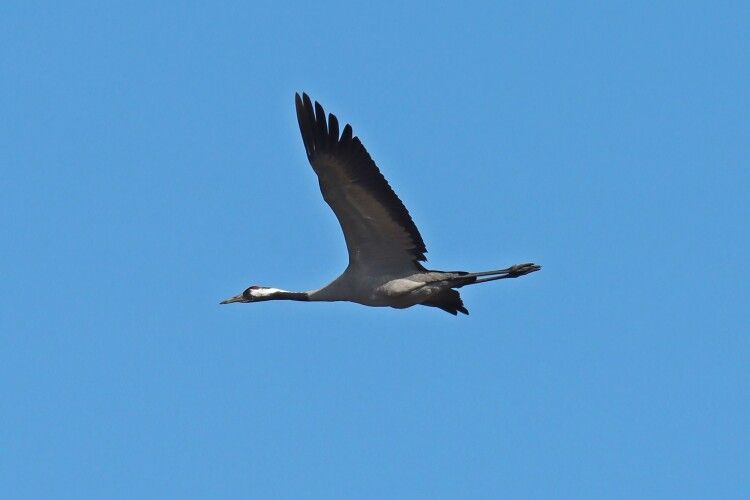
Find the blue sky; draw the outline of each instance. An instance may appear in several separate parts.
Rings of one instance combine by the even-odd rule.
[[[4,2],[0,9],[0,164],[3,170],[0,203],[0,482],[5,498],[737,498],[750,496],[748,269],[749,10],[746,3],[639,2],[489,3],[265,3]],[[531,260],[545,265],[540,274],[463,289],[470,316],[456,318],[432,308],[393,310],[346,304],[270,303],[219,307],[218,301],[253,284],[305,290],[323,285],[347,266],[343,239],[306,160],[294,115],[293,92],[303,90],[352,125],[411,212],[427,243],[431,268],[485,270]]]

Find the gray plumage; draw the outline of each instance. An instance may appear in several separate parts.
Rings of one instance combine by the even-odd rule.
[[[512,266],[505,269],[478,273],[433,271],[425,269],[421,263],[425,261],[426,246],[408,211],[381,173],[348,123],[339,133],[339,123],[335,115],[326,113],[318,102],[313,103],[305,93],[295,96],[297,117],[307,156],[318,178],[322,195],[333,211],[341,226],[348,250],[349,264],[343,274],[325,287],[307,292],[290,292],[275,288],[252,286],[239,295],[225,300],[222,304],[236,302],[253,302],[278,299],[312,301],[349,301],[371,306],[386,306],[404,308],[419,304],[439,308],[455,315],[459,312],[469,314],[456,289],[466,285],[507,278],[514,278],[539,270],[540,266],[530,263]]]

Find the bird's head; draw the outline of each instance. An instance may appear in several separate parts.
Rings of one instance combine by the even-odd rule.
[[[282,290],[275,288],[252,285],[240,294],[229,298],[221,302],[220,304],[226,304],[238,302],[245,303],[255,302],[269,300],[273,299]]]

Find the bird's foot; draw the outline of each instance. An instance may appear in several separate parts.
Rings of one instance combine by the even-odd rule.
[[[518,277],[540,270],[542,266],[532,263],[527,263],[523,264],[519,264],[511,266],[508,270],[508,277],[513,278]]]

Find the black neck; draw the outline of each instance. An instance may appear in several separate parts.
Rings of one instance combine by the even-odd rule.
[[[272,298],[277,299],[291,300],[300,301],[309,301],[309,295],[305,292],[292,292],[282,291],[284,292],[279,292],[273,295]]]

